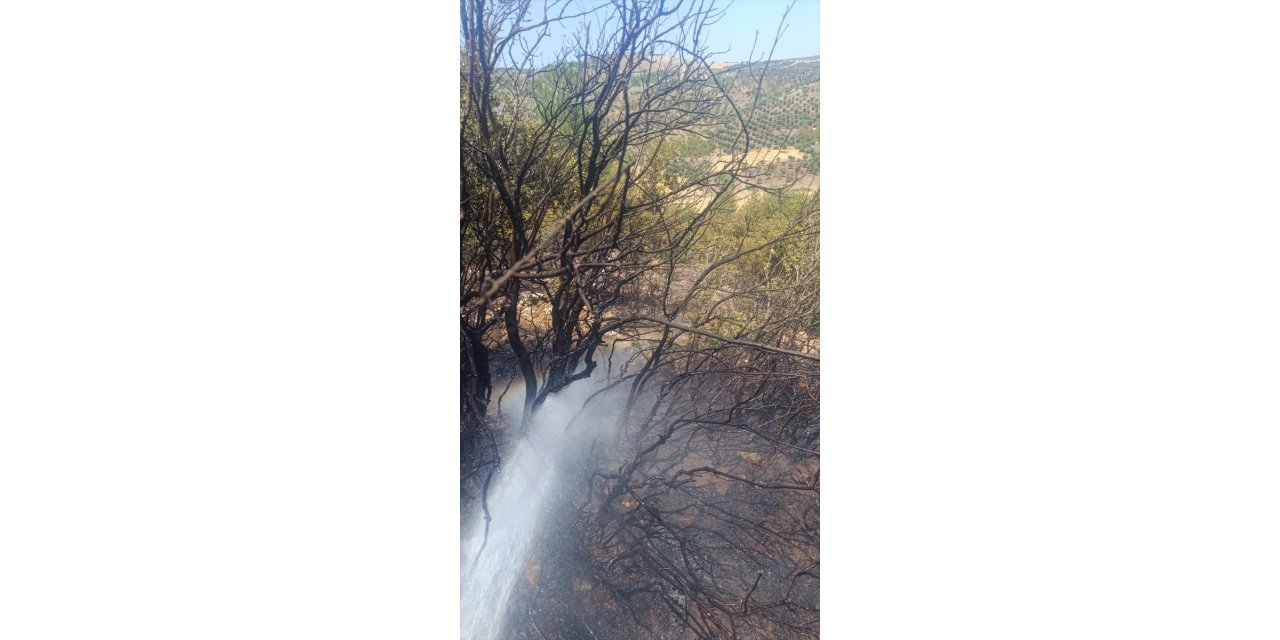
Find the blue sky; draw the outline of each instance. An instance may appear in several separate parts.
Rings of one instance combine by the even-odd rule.
[[[725,16],[709,30],[709,45],[713,51],[731,50],[727,53],[712,57],[718,61],[741,61],[748,57],[755,34],[759,32],[759,47],[767,47],[772,40],[784,12],[789,4],[788,0],[737,0],[731,4],[726,3],[727,10]],[[819,54],[819,0],[797,0],[786,20],[787,27],[778,43],[773,58],[778,59],[812,56]]]
[[[758,60],[771,43],[790,0],[735,0],[731,2],[716,2],[716,9],[724,9],[724,15],[704,33],[707,46],[714,52],[723,52],[711,56],[711,60],[722,62],[744,61],[750,56]],[[813,56],[819,54],[819,0],[796,0],[795,5],[787,16],[786,29],[776,47],[773,58],[780,59]],[[560,28],[553,28],[549,38],[539,46],[540,58],[547,60],[558,49],[564,30],[576,28],[578,24],[566,24]],[[757,52],[751,56],[753,41],[757,39]],[[530,20],[540,19],[540,15],[530,16]],[[596,2],[581,3],[590,6]],[[540,3],[535,3],[535,12]]]

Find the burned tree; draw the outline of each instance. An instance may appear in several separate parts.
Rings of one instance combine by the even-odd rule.
[[[759,178],[769,167],[751,163],[753,101],[743,99],[743,84],[759,86],[769,57],[729,70],[712,65],[703,38],[723,12],[709,2],[618,1],[601,3],[464,0],[462,4],[460,393],[464,448],[463,481],[482,505],[507,440],[525,432],[548,399],[583,380],[604,375],[621,394],[617,442],[585,459],[581,482],[564,488],[559,546],[572,562],[562,570],[585,589],[541,592],[534,598],[556,598],[617,638],[679,634],[700,638],[816,638],[818,564],[818,196],[762,187]],[[672,148],[682,140],[699,140],[727,127],[734,131],[730,150],[680,173],[672,170]],[[499,415],[494,393],[517,382],[524,389],[517,415]],[[558,638],[555,624],[539,624],[536,605],[516,635]],[[549,42],[561,43],[552,56],[544,55]],[[516,429],[494,434],[509,421]]]

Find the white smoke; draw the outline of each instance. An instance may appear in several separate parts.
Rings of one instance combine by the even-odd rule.
[[[611,446],[627,385],[609,386],[617,378],[601,366],[590,376],[549,397],[536,414],[527,433],[504,458],[490,485],[487,500],[490,519],[486,535],[486,524],[480,503],[461,544],[461,637],[465,640],[503,640],[503,632],[511,599],[540,529],[546,524],[548,508],[560,491],[580,480],[572,466],[595,447]],[[502,399],[499,408],[510,421],[518,422],[523,405],[523,390],[515,388]],[[615,353],[615,370],[622,358]]]

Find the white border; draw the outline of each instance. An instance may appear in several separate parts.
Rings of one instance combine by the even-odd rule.
[[[1280,251],[1280,161],[1277,8],[1264,2],[1177,3],[1121,2],[825,2],[823,101],[824,269],[824,629],[831,638],[1266,638],[1280,636],[1280,510],[1280,401]]]

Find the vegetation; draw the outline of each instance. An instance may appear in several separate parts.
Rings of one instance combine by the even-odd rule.
[[[606,3],[463,0],[462,6],[460,244],[460,391],[463,507],[477,506],[488,518],[487,492],[508,448],[525,433],[548,399],[589,378],[608,375],[610,387],[624,391],[617,414],[618,443],[581,459],[581,481],[564,486],[554,512],[559,532],[541,547],[557,556],[529,581],[525,607],[510,613],[512,638],[578,637],[573,624],[600,631],[603,637],[814,638],[818,634],[819,358],[819,193],[790,187],[798,176],[817,171],[817,61],[754,61],[726,68],[710,64],[702,37],[722,13],[708,4],[634,0]],[[525,400],[515,415],[497,412],[495,390],[521,384]],[[548,64],[536,55],[553,29],[569,30],[560,54]],[[785,165],[759,151],[786,145],[802,150],[803,157]]]
[[[738,104],[752,104],[755,110],[750,114],[752,143],[758,152],[753,159],[755,164],[767,166],[768,175],[783,180],[779,184],[804,186],[808,183],[803,179],[817,175],[820,130],[819,91],[819,61],[815,58],[738,64],[726,69],[720,76],[724,87]],[[694,175],[706,162],[732,150],[738,130],[731,109],[726,105],[719,114],[718,126],[708,128],[703,137],[688,135],[678,137],[672,170],[682,175]]]

